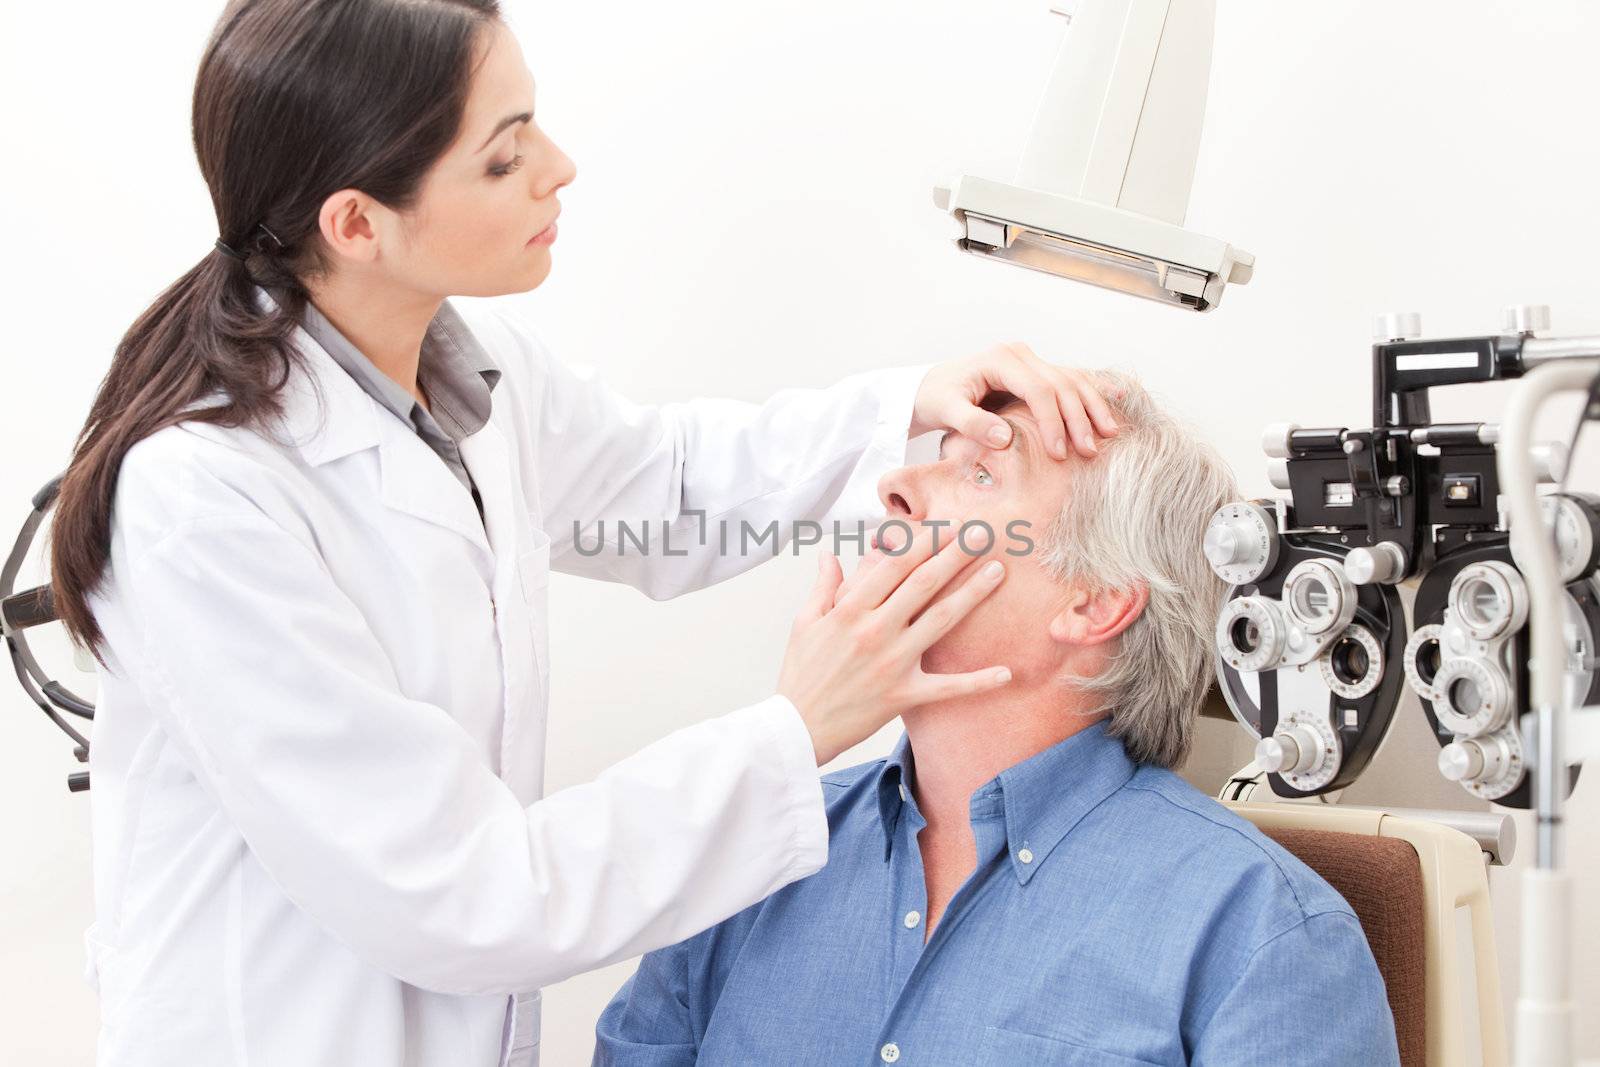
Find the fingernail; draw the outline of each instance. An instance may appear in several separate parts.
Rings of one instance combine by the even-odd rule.
[[[996,679],[999,684],[1008,684],[1012,677],[1010,670],[1003,667],[996,670]]]
[[[988,432],[988,440],[993,444],[999,446],[1003,446],[1007,444],[1010,438],[1009,428],[1001,425],[995,425]]]
[[[1098,454],[1099,449],[1097,444],[1091,436],[1088,442],[1088,446],[1090,454]]]
[[[991,580],[999,578],[1003,572],[1003,565],[997,560],[991,560],[984,565],[982,569],[982,575],[987,579]]]
[[[1064,440],[1057,439],[1054,443],[1053,450],[1057,458],[1065,459],[1068,454],[1067,446]]]

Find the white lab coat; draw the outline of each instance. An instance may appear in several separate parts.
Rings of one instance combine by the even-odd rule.
[[[546,590],[550,568],[630,583],[659,599],[709,585],[771,557],[769,546],[744,557],[720,553],[715,523],[871,518],[878,475],[903,461],[919,367],[858,375],[828,390],[786,390],[762,406],[718,400],[640,407],[552,358],[522,324],[490,305],[453,303],[502,370],[489,423],[461,445],[484,505],[488,537],[467,492],[412,430],[381,408],[302,330],[310,374],[292,377],[282,439],[192,423],[166,429],[135,445],[119,473],[108,580],[91,605],[109,641],[91,755],[96,921],[87,934],[90,976],[101,994],[101,1065],[285,1067],[536,1063],[539,987],[692,935],[823,865],[827,831],[810,739],[791,704],[779,696],[669,735],[586,784],[543,796],[548,677]],[[675,520],[673,553],[579,555],[573,529],[619,518]],[[713,532],[700,546],[691,510],[703,510]]]

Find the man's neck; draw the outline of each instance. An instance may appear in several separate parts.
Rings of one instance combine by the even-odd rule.
[[[970,798],[975,791],[1002,772],[1092,725],[1099,718],[1084,716],[1090,702],[1079,693],[1050,684],[1029,692],[1001,692],[912,709],[903,718],[913,756],[913,792],[930,833],[970,836]]]
[[[376,284],[356,278],[333,278],[310,287],[312,303],[346,338],[382,372],[419,400],[424,400],[417,384],[422,342],[429,324],[436,315],[442,303],[442,298]]]
[[[916,708],[903,715],[912,754],[912,792],[927,825],[917,834],[923,861],[927,911],[923,937],[929,940],[958,887],[972,873],[976,860],[976,845],[970,819],[970,798],[976,790],[1002,772],[1099,721],[1082,713],[1088,703],[1080,695],[1051,684],[1039,690],[977,696],[941,705]]]

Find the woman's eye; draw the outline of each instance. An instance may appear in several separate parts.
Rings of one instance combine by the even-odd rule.
[[[995,482],[992,476],[983,466],[976,466],[974,473],[975,480],[981,485],[991,485]]]
[[[497,177],[504,176],[516,170],[522,165],[524,158],[521,154],[517,154],[509,163],[495,165],[490,167],[490,174]]]

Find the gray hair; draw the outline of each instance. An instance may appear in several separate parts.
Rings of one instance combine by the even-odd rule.
[[[1109,712],[1108,732],[1122,740],[1131,759],[1176,768],[1188,755],[1200,706],[1211,683],[1213,634],[1225,587],[1201,553],[1204,527],[1216,508],[1240,498],[1231,471],[1218,453],[1187,427],[1160,408],[1135,377],[1118,372],[1096,371],[1091,375],[1112,408],[1121,429],[1101,444],[1100,456],[1073,466],[1070,499],[1044,536],[1041,560],[1056,580],[1084,583],[1092,590],[1147,588],[1149,601],[1138,618],[1121,634],[1111,663],[1098,675],[1073,680],[1078,689],[1101,696],[1095,712]]]

